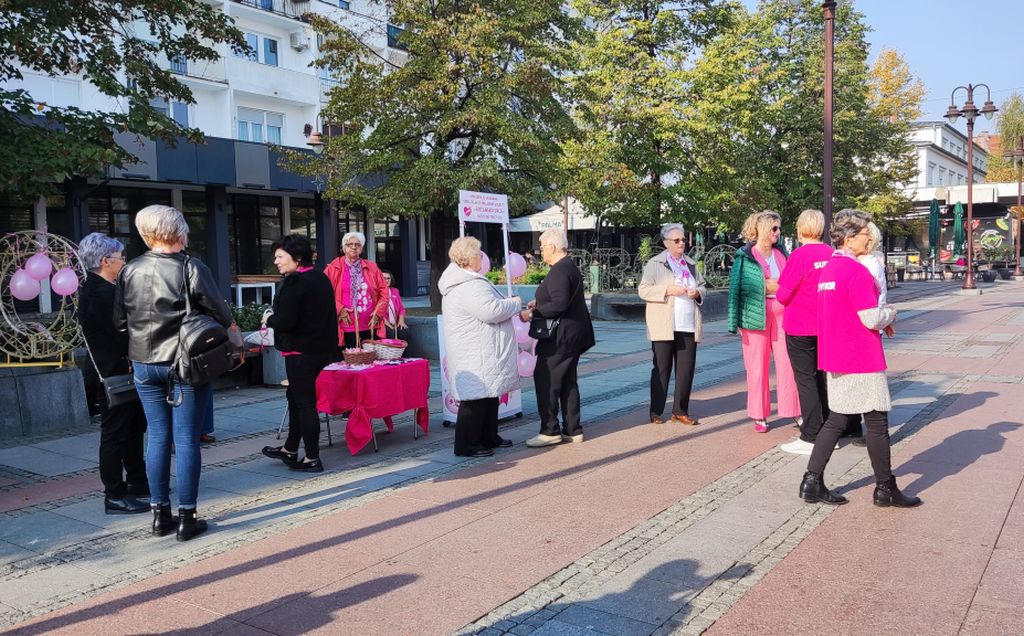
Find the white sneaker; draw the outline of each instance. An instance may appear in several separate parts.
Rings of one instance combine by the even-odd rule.
[[[810,455],[814,447],[814,444],[805,441],[797,437],[795,440],[782,444],[778,447],[785,452],[800,455]]]
[[[571,436],[562,434],[561,441],[564,443],[582,443],[584,438],[582,433],[575,435]]]
[[[562,443],[563,439],[561,435],[546,435],[540,434],[526,441],[526,447],[534,448],[545,447]]]

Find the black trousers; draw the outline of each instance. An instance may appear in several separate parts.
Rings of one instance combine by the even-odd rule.
[[[316,406],[316,380],[320,372],[329,362],[329,353],[291,355],[285,357],[285,369],[289,384],[286,393],[289,410],[289,430],[287,439],[284,445],[285,450],[293,452],[298,450],[300,438],[302,440],[306,458],[319,459],[320,422]]]
[[[868,452],[877,484],[887,482],[891,477],[891,454],[887,412],[872,411],[862,415],[867,428],[866,442]],[[822,474],[833,452],[836,443],[848,427],[859,420],[860,415],[848,415],[832,412],[817,437],[807,468],[808,472],[818,475]]]
[[[797,386],[803,422],[800,431],[800,439],[813,444],[819,432],[830,414],[828,407],[826,373],[818,369],[818,353],[817,336],[797,336],[786,334],[787,350]]]
[[[539,344],[536,365],[534,372],[535,390],[541,424],[540,434],[553,436],[562,434],[571,436],[582,434],[579,392],[577,370],[580,354],[550,353],[541,353]],[[562,424],[559,428],[559,408],[562,415]]]
[[[105,395],[101,388],[99,395],[101,426],[99,453],[99,470],[106,496],[110,498],[123,498],[127,491],[126,484],[132,484],[133,490],[148,491],[148,483],[145,464],[143,439],[147,424],[141,402],[109,408]]]
[[[497,447],[501,444],[502,440],[498,434],[498,419],[499,401],[497,397],[461,401],[457,415],[454,440],[454,451],[456,455],[468,455],[476,451]]]
[[[344,332],[344,346],[338,349],[349,348],[356,348],[356,332]],[[359,331],[359,337],[361,342],[374,339],[371,330]],[[341,359],[341,352],[339,349],[339,359]]]
[[[670,375],[675,366],[675,381],[672,415],[689,415],[689,403],[694,375],[697,346],[694,333],[675,331],[673,341],[652,341],[653,365],[651,376],[651,395],[650,414],[652,418],[662,415],[666,401]]]

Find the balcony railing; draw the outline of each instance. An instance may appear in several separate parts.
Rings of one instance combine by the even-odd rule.
[[[310,0],[234,0],[236,3],[290,18],[298,19],[309,10],[309,6]]]
[[[330,98],[330,94],[331,90],[343,84],[341,80],[332,78],[320,77],[320,98],[322,102],[327,102]]]
[[[188,75],[188,64],[187,59],[182,56],[175,57],[169,61],[170,69],[172,73],[183,75]]]
[[[161,66],[168,69],[172,73],[187,78],[197,79],[220,83],[227,83],[224,59],[213,60],[189,61],[183,57],[167,58],[161,55],[156,61]]]

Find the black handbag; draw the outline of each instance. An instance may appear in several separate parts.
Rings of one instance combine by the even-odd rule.
[[[537,340],[551,340],[555,338],[556,330],[560,322],[560,317],[554,318],[535,317],[530,320],[529,336]],[[582,277],[569,301],[571,303],[582,286]]]
[[[83,340],[103,389],[108,408],[114,408],[135,403],[140,401],[136,387],[133,373],[113,375],[104,378],[95,361],[87,340],[83,334]]]
[[[188,286],[188,256],[181,271],[183,276],[182,288],[186,306],[186,313],[179,328],[179,337],[177,354],[173,366],[172,379],[187,385],[199,385],[208,383],[236,367],[237,348],[229,337],[227,328],[220,324],[214,317],[192,308]],[[181,396],[174,396],[173,387],[169,387],[168,402],[175,405],[180,404]]]

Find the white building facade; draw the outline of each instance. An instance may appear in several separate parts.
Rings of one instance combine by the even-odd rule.
[[[937,188],[966,185],[968,176],[967,164],[968,152],[968,141],[966,136],[947,123],[940,121],[915,122],[912,126],[911,139],[917,153],[918,176],[915,182],[907,185],[917,188]],[[974,183],[979,183],[984,181],[988,166],[988,153],[975,142],[973,156],[974,169],[973,176]]]

